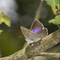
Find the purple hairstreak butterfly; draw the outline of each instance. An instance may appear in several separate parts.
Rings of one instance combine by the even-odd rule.
[[[48,35],[48,31],[47,28],[45,28],[41,22],[37,20],[34,20],[30,28],[30,30],[22,26],[20,26],[22,32],[25,37],[27,42],[29,43],[27,44],[35,42]]]

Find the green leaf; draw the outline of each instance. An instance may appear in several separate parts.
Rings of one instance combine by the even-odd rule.
[[[0,19],[3,21],[9,28],[10,26],[10,18],[9,20],[10,17],[5,15],[6,16],[2,16],[4,17]]]
[[[51,6],[54,13],[55,15],[56,13],[56,7],[58,3],[59,0],[44,0],[48,3],[47,4]]]
[[[57,6],[58,0],[45,0],[49,6],[50,5],[52,7]]]
[[[4,30],[0,30],[0,35],[3,31]]]
[[[59,11],[60,9],[60,0],[58,0],[58,4],[57,5]]]
[[[1,24],[4,22],[9,28],[11,23],[10,22],[10,17],[6,15],[4,15],[0,10],[0,24]]]
[[[52,19],[47,22],[55,24],[57,24],[55,23],[60,24],[60,15],[59,15],[54,18],[56,19]]]

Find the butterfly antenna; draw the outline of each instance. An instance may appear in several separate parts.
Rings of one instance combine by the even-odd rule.
[[[17,37],[24,38],[23,36],[18,36],[17,34]]]

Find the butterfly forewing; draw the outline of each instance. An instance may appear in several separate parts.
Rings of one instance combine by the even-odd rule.
[[[26,39],[28,39],[32,41],[36,41],[35,42],[41,39],[41,37],[39,35],[35,34],[28,29],[22,26],[20,27],[22,32]]]

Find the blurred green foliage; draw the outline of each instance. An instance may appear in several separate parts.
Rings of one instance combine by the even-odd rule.
[[[12,54],[21,49],[22,49],[23,46],[25,41],[24,42],[24,38],[17,37],[16,33],[11,33],[10,31],[10,33],[4,30],[4,33],[3,31],[1,35],[0,33],[0,45],[1,55],[3,56],[7,56]],[[21,34],[21,33],[22,32],[18,33]]]
[[[53,19],[52,19],[48,22],[51,23],[55,24],[57,24],[55,23],[60,24],[60,15],[57,16]]]
[[[0,35],[1,33],[2,32],[4,31],[2,30],[0,30]]]
[[[5,14],[0,11],[0,24],[4,23],[3,22],[9,27],[10,27],[10,17],[6,15],[3,15]]]
[[[15,38],[12,37],[12,35],[6,32],[3,32],[0,36],[0,47],[2,56],[6,56],[11,54],[16,51],[17,51],[17,43],[15,39]]]
[[[50,5],[54,13],[55,15],[56,13],[56,7],[59,1],[57,0],[44,0],[46,1],[48,5]]]
[[[50,5],[53,11],[53,12],[56,16],[55,15],[55,19],[52,19],[48,22],[50,23],[57,24],[55,23],[60,24],[60,15],[56,15],[58,14],[59,14],[60,6],[60,0],[44,0],[46,1],[48,5]],[[56,7],[57,7],[57,8],[56,9]]]

